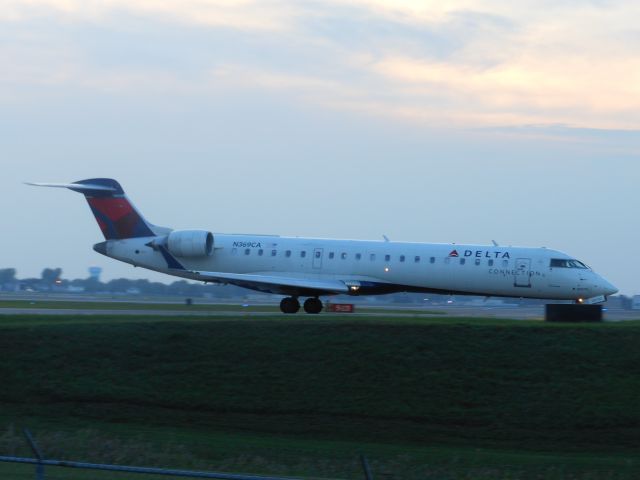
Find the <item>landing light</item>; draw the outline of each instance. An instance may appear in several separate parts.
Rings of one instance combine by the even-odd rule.
[[[355,292],[359,290],[359,286],[353,285],[349,287],[352,292]]]
[[[578,298],[577,301],[577,303],[581,304],[584,303],[584,299],[582,298]]]
[[[389,267],[385,267],[384,270],[385,272],[389,272]]]

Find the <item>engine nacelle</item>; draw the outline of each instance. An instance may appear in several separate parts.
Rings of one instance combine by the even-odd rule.
[[[214,243],[214,238],[211,232],[199,230],[177,230],[170,233],[167,239],[167,247],[170,253],[178,257],[199,257],[212,255]]]

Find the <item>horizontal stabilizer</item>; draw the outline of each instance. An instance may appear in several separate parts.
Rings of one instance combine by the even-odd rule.
[[[121,186],[116,180],[108,178],[93,178],[70,183],[48,183],[24,182],[28,185],[42,187],[66,188],[84,195],[106,240],[146,237],[151,237],[167,231],[167,229],[155,227],[146,221],[130,202]]]
[[[47,183],[25,182],[25,184],[32,186],[48,187],[61,188],[67,188],[79,192],[89,192],[93,191],[110,192],[116,192],[119,190],[112,186],[92,184],[70,183]]]

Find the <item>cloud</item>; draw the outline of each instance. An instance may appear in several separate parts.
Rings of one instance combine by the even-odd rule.
[[[65,17],[77,21],[102,21],[119,12],[127,12],[139,15],[145,15],[158,20],[189,23],[190,24],[231,28],[250,31],[257,30],[275,31],[280,30],[291,24],[291,18],[296,9],[284,2],[276,2],[249,0],[80,0],[5,0],[0,16],[1,20],[18,21],[41,16]]]
[[[448,104],[461,113],[477,113],[476,117],[485,116],[490,123],[497,116],[510,116],[517,115],[532,120],[547,121],[551,118],[555,119],[554,123],[578,124],[588,118],[590,125],[602,128],[622,128],[636,125],[637,113],[640,109],[640,60],[633,58],[624,58],[603,60],[599,68],[594,68],[593,62],[586,58],[564,59],[527,56],[492,67],[480,68],[465,65],[425,61],[400,57],[383,59],[371,66],[373,70],[393,81],[396,88],[410,93],[418,101],[437,94],[440,98],[448,98]]]
[[[5,67],[0,74],[5,100],[30,86],[79,87],[111,92],[207,95],[221,91],[262,90],[285,101],[306,102],[316,108],[329,108],[430,125],[467,127],[560,124],[589,128],[640,129],[640,65],[635,48],[640,35],[634,20],[640,16],[640,7],[630,2],[524,1],[515,6],[492,0],[453,0],[449,2],[398,0],[355,0],[312,2],[239,0],[231,1],[180,0],[34,0],[26,1],[6,0],[0,15],[2,25],[0,59]]]

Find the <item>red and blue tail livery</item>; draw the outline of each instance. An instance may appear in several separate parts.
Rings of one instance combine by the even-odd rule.
[[[144,219],[129,201],[119,183],[112,179],[91,179],[80,181],[75,183],[82,186],[76,190],[83,193],[106,239],[121,239],[153,236],[154,233]],[[96,186],[103,186],[111,190],[92,189]]]
[[[70,184],[32,184],[39,186],[46,186],[66,188],[84,194],[100,228],[106,240],[124,239],[144,237],[150,237],[156,235],[148,224],[127,198],[120,184],[113,179],[101,178],[97,178],[78,181]]]

